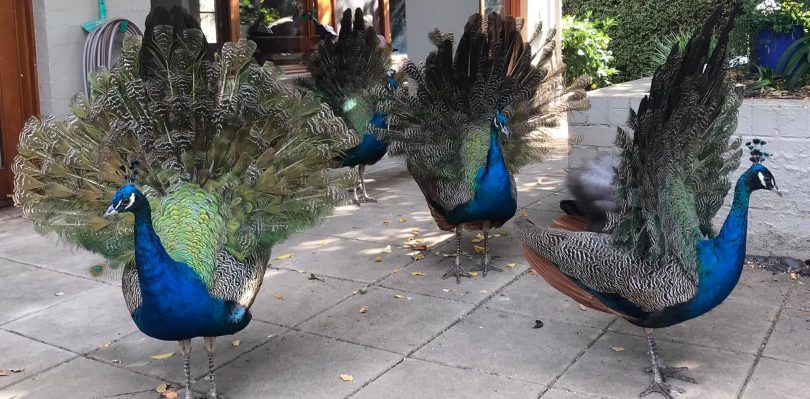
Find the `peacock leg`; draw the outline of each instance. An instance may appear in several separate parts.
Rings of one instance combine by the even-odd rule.
[[[191,388],[190,360],[191,344],[191,339],[184,340],[178,341],[184,358],[185,387],[185,399],[193,399]]]
[[[461,267],[461,259],[462,253],[461,246],[462,230],[462,226],[460,225],[455,228],[456,237],[457,241],[457,249],[454,266],[441,277],[444,279],[454,276],[457,280],[457,284],[460,283],[460,277],[462,276],[467,277],[471,276]]]
[[[358,194],[358,184],[355,183],[353,186],[353,197],[352,199],[353,203],[359,206],[361,202],[359,197]]]
[[[488,240],[490,221],[483,221],[483,242],[484,246],[483,257],[483,263],[479,270],[482,270],[484,277],[491,270],[502,272],[502,269],[496,267],[491,265],[491,261],[489,253]]]
[[[215,378],[214,377],[214,349],[215,337],[204,337],[205,345],[207,351],[208,357],[208,364],[209,372],[208,376],[209,382],[209,388],[208,399],[215,399],[217,398]]]
[[[366,190],[365,182],[364,177],[365,165],[361,164],[359,167],[359,173],[360,185],[362,193],[361,197],[359,198],[361,202],[365,203],[369,202],[373,203],[378,201],[377,200],[369,196]]]
[[[688,370],[688,367],[667,367],[662,359],[657,353],[657,346],[654,340],[650,344],[656,353],[655,360],[655,366],[664,379],[673,378],[671,379],[676,379],[694,384],[698,384],[696,380],[682,373]],[[654,373],[654,367],[649,367],[644,369],[644,373]],[[649,331],[650,337],[652,336],[652,330]]]
[[[683,393],[686,391],[666,382],[666,376],[663,371],[663,363],[659,357],[657,347],[653,335],[653,329],[645,328],[646,337],[647,336],[652,367],[650,369],[653,375],[653,380],[648,388],[640,394],[640,397],[644,397],[654,392],[660,394],[668,399],[674,399],[671,392]]]

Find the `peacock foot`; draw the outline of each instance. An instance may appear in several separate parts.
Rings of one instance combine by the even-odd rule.
[[[459,264],[456,264],[448,270],[441,278],[446,279],[451,277],[455,277],[458,285],[460,282],[460,277],[471,277],[471,275],[462,268]]]
[[[671,393],[675,392],[680,394],[686,392],[683,389],[672,385],[665,382],[659,382],[653,381],[649,387],[638,396],[643,398],[651,393],[658,393],[664,397],[668,399],[675,399]]]
[[[662,376],[666,378],[670,378],[694,384],[699,384],[695,379],[684,374],[683,372],[688,370],[688,367],[663,367],[659,369]],[[651,367],[644,368],[644,373],[652,373],[653,371]]]
[[[489,271],[492,271],[503,272],[503,269],[494,266],[489,262],[483,262],[477,266],[475,270],[477,271],[481,271],[484,277],[485,276],[486,276]]]
[[[366,194],[364,194],[358,197],[358,201],[361,203],[376,203],[378,202],[375,198],[371,197]]]

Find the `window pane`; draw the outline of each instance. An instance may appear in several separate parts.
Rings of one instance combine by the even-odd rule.
[[[269,60],[276,64],[294,64],[299,63],[304,51],[302,47],[310,43],[305,36],[307,31],[301,29],[302,24],[311,24],[311,21],[301,21],[300,17],[305,11],[304,0],[265,0],[261,2],[262,11],[258,20],[255,15],[246,17],[244,8],[242,11],[242,23],[249,22],[250,26],[246,27],[249,39],[257,43],[258,51],[257,60],[261,63]]]
[[[214,12],[215,10],[215,0],[200,0],[199,2],[200,12]]]
[[[492,12],[504,13],[504,0],[485,0],[484,15],[486,15]]]
[[[207,39],[208,43],[217,43],[217,37],[216,18],[214,13],[202,13],[201,11],[200,16],[201,24],[201,28]]]

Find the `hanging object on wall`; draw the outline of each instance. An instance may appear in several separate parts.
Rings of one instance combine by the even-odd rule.
[[[89,99],[90,95],[90,87],[88,79],[88,74],[102,68],[111,68],[114,62],[114,52],[119,49],[120,44],[117,38],[120,33],[132,34],[142,36],[143,34],[136,24],[126,19],[115,19],[107,21],[106,15],[101,15],[106,19],[101,25],[92,28],[85,42],[82,60],[82,76],[84,84],[84,93]],[[104,4],[104,0],[99,1],[100,12],[105,9]],[[86,30],[86,26],[91,23],[89,22],[82,26]]]

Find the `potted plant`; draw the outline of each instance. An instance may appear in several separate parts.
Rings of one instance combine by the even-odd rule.
[[[804,36],[805,22],[810,21],[810,6],[803,0],[745,0],[746,18],[753,34],[752,39],[752,56],[753,64],[772,69],[780,75],[783,71],[778,69],[779,60],[788,48],[795,42]]]
[[[248,39],[250,29],[255,26],[257,27],[261,26],[266,27],[272,26],[274,22],[280,19],[280,12],[274,8],[265,7],[262,0],[239,0],[240,20],[240,38]]]

